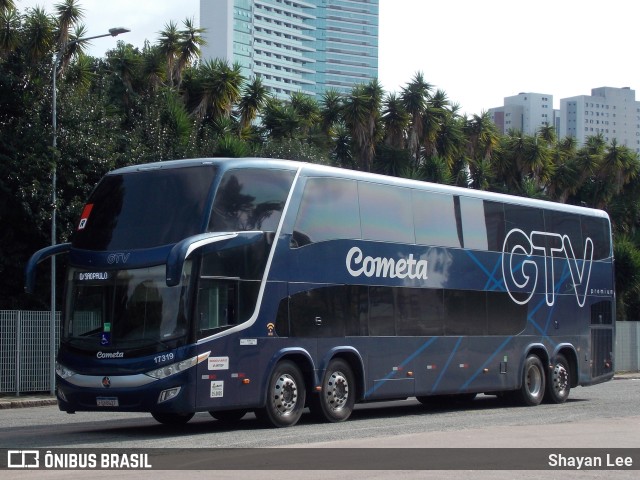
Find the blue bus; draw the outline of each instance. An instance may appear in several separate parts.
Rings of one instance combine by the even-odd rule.
[[[84,207],[70,243],[48,247],[34,254],[27,265],[27,290],[33,290],[37,263],[53,255],[67,253],[63,330],[56,366],[57,398],[61,411],[149,411],[159,423],[185,423],[197,412],[207,412],[220,421],[235,422],[251,410],[268,424],[279,428],[296,424],[306,406],[321,421],[346,421],[357,403],[415,397],[424,404],[473,399],[477,393],[492,394],[526,405],[565,402],[571,388],[605,382],[613,377],[615,299],[611,227],[604,211],[285,160],[244,158],[180,160],[133,166],[112,171],[99,182]]]

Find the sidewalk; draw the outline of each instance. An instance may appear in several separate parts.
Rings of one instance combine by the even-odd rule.
[[[58,404],[56,398],[46,393],[31,393],[29,394],[22,394],[19,396],[12,394],[0,394],[0,410],[4,409],[49,406]],[[640,372],[619,372],[621,373],[616,373],[613,380],[627,380],[629,379],[640,380]]]

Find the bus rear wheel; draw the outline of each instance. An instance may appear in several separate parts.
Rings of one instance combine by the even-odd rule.
[[[550,403],[560,404],[565,402],[569,395],[571,387],[570,367],[568,362],[562,354],[558,354],[555,358],[548,380],[545,396],[545,400]]]
[[[169,425],[182,425],[187,423],[194,415],[194,413],[168,413],[152,412],[151,414],[155,420],[162,424]]]
[[[285,360],[278,363],[271,375],[267,389],[267,393],[266,404],[264,408],[256,411],[257,417],[274,427],[286,427],[295,425],[299,420],[305,405],[306,393],[303,377],[300,370],[295,363]]]
[[[322,381],[321,390],[318,395],[314,399],[310,406],[313,416],[332,423],[344,421],[348,419],[353,411],[355,400],[355,382],[353,373],[349,365],[343,359],[334,359],[329,364],[326,370]]]
[[[515,392],[515,398],[518,403],[528,406],[537,406],[542,402],[545,393],[546,379],[545,370],[542,362],[538,356],[532,354],[527,357],[523,371],[522,385],[520,389]]]

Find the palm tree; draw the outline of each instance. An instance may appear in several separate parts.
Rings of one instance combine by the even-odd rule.
[[[321,129],[327,137],[330,137],[335,126],[340,122],[343,97],[339,92],[333,89],[329,89],[323,93],[320,104]]]
[[[448,114],[447,110],[449,103],[446,93],[442,90],[438,89],[435,94],[427,99],[427,107],[422,116],[422,134],[419,139],[419,143],[423,148],[425,157],[433,156],[438,154],[436,146],[436,141],[446,117]]]
[[[379,123],[383,92],[382,86],[377,78],[366,84],[356,85],[345,99],[343,107],[343,118],[355,144],[360,168],[366,171],[371,171],[377,139],[380,132]]]
[[[69,42],[71,32],[71,28],[83,18],[84,13],[84,9],[79,6],[76,0],[62,0],[62,3],[56,4],[54,8],[57,13],[57,46],[59,49]]]
[[[409,83],[402,90],[401,96],[405,109],[411,117],[411,126],[408,140],[410,150],[417,166],[419,162],[420,156],[420,139],[422,138],[423,124],[423,116],[427,108],[427,102],[429,94],[433,86],[426,82],[422,72],[417,72]]]
[[[318,125],[321,117],[320,114],[320,107],[317,101],[312,97],[306,94],[299,92],[293,92],[290,96],[289,102],[297,114],[300,119],[301,134],[303,138],[309,137],[309,133],[314,126]]]
[[[179,87],[182,82],[182,76],[185,68],[193,62],[200,54],[200,47],[206,43],[202,35],[206,29],[202,28],[196,28],[193,23],[193,19],[187,19],[183,20],[184,29],[179,32],[179,39],[177,45],[177,61],[174,65],[173,77],[175,84]]]
[[[179,31],[175,22],[169,20],[169,24],[165,24],[164,30],[160,31],[159,45],[161,54],[164,56],[166,63],[166,77],[171,87],[174,85],[174,70],[176,61],[180,51],[180,44],[181,36]]]
[[[20,40],[21,18],[16,9],[12,7],[12,3],[7,0],[0,0],[0,2],[8,2],[6,7],[4,6],[0,7],[0,59],[15,51],[20,44]]]
[[[29,11],[25,18],[24,27],[24,37],[26,40],[24,44],[27,60],[32,63],[39,63],[47,55],[52,51],[54,44],[54,31],[55,27],[53,18],[45,12],[43,8],[37,6]]]
[[[255,77],[254,79],[244,86],[243,93],[238,103],[239,119],[239,127],[241,131],[249,128],[266,102],[269,96],[268,90],[267,89],[262,82],[261,78]]]
[[[405,109],[401,98],[395,93],[389,93],[386,97],[383,103],[382,120],[384,128],[384,143],[389,147],[397,149],[404,149],[406,141],[406,130],[410,122],[410,117]]]
[[[164,61],[164,57],[161,51],[160,46],[156,45],[152,46],[146,40],[142,54],[142,58],[141,75],[148,87],[154,92],[158,91],[166,79],[166,74]]]
[[[580,171],[576,161],[577,145],[575,137],[567,137],[556,142],[551,153],[551,159],[554,166],[554,172],[548,183],[547,190],[548,196],[555,201],[562,203],[566,203],[570,195],[574,195],[579,186]]]
[[[11,10],[15,10],[15,4],[14,0],[0,0],[0,11]]]
[[[132,46],[119,41],[116,48],[107,52],[107,62],[111,71],[120,79],[124,88],[121,100],[125,107],[129,106],[131,100],[131,96],[135,93],[134,82],[138,77],[142,59],[139,53]]]
[[[205,61],[198,69],[193,80],[193,84],[189,86],[188,90],[192,90],[189,94],[195,101],[194,115],[201,120],[208,116],[215,120],[222,117],[230,117],[234,106],[240,98],[242,85],[244,78],[241,73],[241,67],[237,62],[231,65],[225,60],[216,59]]]
[[[294,138],[299,130],[301,121],[298,114],[291,104],[275,98],[269,98],[265,105],[262,118],[262,126],[271,138],[275,140],[290,139]]]

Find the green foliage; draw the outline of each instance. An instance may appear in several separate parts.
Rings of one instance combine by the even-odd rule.
[[[619,320],[627,320],[627,310],[629,306],[633,306],[637,316],[639,306],[638,297],[640,297],[640,249],[635,241],[629,236],[624,235],[617,238],[614,245],[614,256],[616,260],[616,268],[615,272],[616,278],[617,315]],[[639,317],[634,317],[633,320],[637,320]]]

